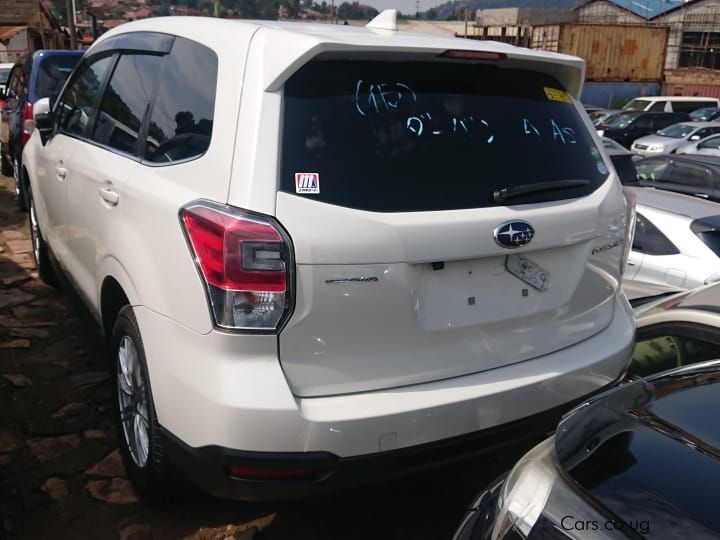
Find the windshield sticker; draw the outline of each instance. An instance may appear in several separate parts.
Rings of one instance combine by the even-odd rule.
[[[608,170],[604,163],[601,161],[597,161],[597,169],[600,174],[605,175],[608,173]]]
[[[295,173],[295,185],[297,194],[320,194],[319,179],[319,173],[306,173]]]
[[[553,101],[565,103],[572,103],[572,100],[568,93],[562,90],[548,87],[544,87],[544,91],[546,96],[548,100]]]

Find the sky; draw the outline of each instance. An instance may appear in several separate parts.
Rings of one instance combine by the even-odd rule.
[[[360,3],[370,5],[381,11],[385,9],[397,9],[403,13],[413,14],[416,10],[416,4],[415,0],[361,0]],[[424,11],[430,8],[441,4],[445,2],[445,0],[420,0],[420,11]]]

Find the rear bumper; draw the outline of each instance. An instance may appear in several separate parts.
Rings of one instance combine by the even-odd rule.
[[[218,447],[255,452],[326,452],[341,458],[369,455],[421,445],[486,430],[565,405],[608,385],[620,377],[627,368],[635,333],[632,310],[623,295],[616,298],[612,322],[604,331],[578,344],[539,358],[467,376],[398,388],[355,394],[314,398],[298,398],[291,393],[278,359],[276,335],[232,335],[213,331],[206,334],[198,334],[168,318],[140,306],[134,308],[143,338],[154,402],[160,424],[191,448]]]
[[[249,452],[214,446],[192,448],[165,430],[167,455],[176,467],[197,486],[218,497],[248,501],[275,501],[299,498],[405,475],[498,451],[510,446],[524,443],[530,446],[554,430],[561,416],[571,408],[585,400],[581,399],[542,413],[491,429],[403,449],[370,455],[341,458],[329,452]],[[304,469],[312,473],[300,480],[262,480],[232,477],[228,470],[232,466],[275,471]]]

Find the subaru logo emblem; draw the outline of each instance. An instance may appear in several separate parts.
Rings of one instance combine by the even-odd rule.
[[[501,224],[494,229],[494,239],[496,243],[502,247],[509,249],[517,248],[529,244],[534,236],[535,232],[534,228],[528,223],[524,221],[510,221]]]

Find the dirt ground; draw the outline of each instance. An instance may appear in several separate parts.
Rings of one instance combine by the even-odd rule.
[[[439,540],[449,538],[474,494],[513,463],[528,447],[517,448],[501,456],[492,456],[424,474],[297,502],[277,504],[251,504],[218,500],[195,490],[167,504],[152,508],[137,498],[125,477],[116,447],[116,435],[110,412],[110,381],[102,343],[64,292],[44,286],[38,279],[33,265],[26,214],[16,209],[12,179],[0,177],[0,539],[120,538],[126,540],[190,538],[209,539],[418,539]]]

